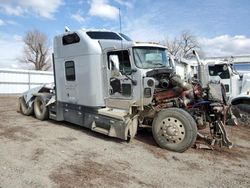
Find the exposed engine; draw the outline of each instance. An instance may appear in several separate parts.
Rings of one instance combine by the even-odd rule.
[[[152,70],[147,75],[155,79],[155,87],[154,96],[153,100],[154,104],[153,108],[157,111],[159,111],[165,108],[176,107],[182,108],[189,112],[192,116],[196,122],[198,130],[204,129],[209,126],[211,135],[212,137],[209,141],[212,146],[215,142],[228,147],[232,147],[232,144],[227,137],[224,127],[226,120],[228,112],[228,107],[226,106],[225,97],[224,87],[219,83],[209,83],[206,88],[203,88],[197,79],[193,79],[190,83],[188,83],[182,80],[179,75],[173,74],[169,72],[161,70]],[[198,136],[209,139],[208,137],[203,135],[199,133]]]

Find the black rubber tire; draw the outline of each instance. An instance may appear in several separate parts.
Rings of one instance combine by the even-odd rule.
[[[47,120],[49,117],[49,110],[47,106],[46,107],[46,102],[45,98],[41,96],[37,96],[35,99],[34,104],[34,109],[35,117],[38,119],[44,121],[42,120]]]
[[[236,120],[237,124],[243,126],[250,127],[250,105],[248,104],[236,104],[238,105],[233,105],[231,108],[231,110],[233,114],[236,118]]]
[[[192,147],[196,140],[197,136],[197,125],[195,121],[191,115],[189,113],[182,109],[176,108],[169,108],[158,112],[153,121],[152,128],[152,130],[153,136],[157,144],[161,147],[168,150],[178,152],[183,152],[189,148]],[[167,141],[166,137],[162,135],[162,130],[161,128],[163,120],[168,119],[166,118],[171,118],[176,120],[181,123],[180,127],[185,130],[184,138],[182,140],[177,143],[173,143],[172,141]]]
[[[33,105],[32,103],[31,107],[28,106],[25,101],[24,97],[23,96],[19,98],[20,108],[21,113],[27,116],[33,115],[34,111]]]

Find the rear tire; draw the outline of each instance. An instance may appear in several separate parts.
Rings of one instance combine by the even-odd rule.
[[[29,116],[33,114],[34,112],[34,110],[33,103],[30,107],[27,103],[26,105],[26,102],[23,96],[19,98],[20,108],[21,113],[27,116]]]
[[[45,98],[41,96],[37,96],[35,99],[34,104],[34,109],[35,117],[40,120],[47,120],[49,117],[49,111],[47,106],[46,105],[46,100]]]
[[[174,108],[169,108],[159,112],[156,116],[153,121],[152,128],[153,136],[158,145],[163,148],[169,150],[177,152],[183,152],[189,148],[192,147],[196,140],[197,134],[197,126],[195,121],[189,113],[182,109]]]

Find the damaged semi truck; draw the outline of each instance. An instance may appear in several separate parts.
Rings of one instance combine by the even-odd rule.
[[[131,140],[140,128],[150,128],[155,140],[160,147],[173,151],[182,152],[193,146],[198,135],[202,137],[198,130],[209,126],[212,140],[230,147],[232,143],[228,140],[224,127],[226,112],[223,89],[221,85],[209,84],[203,87],[199,80],[194,80],[190,83],[184,82],[175,72],[174,62],[168,54],[166,47],[157,44],[132,42],[125,34],[108,31],[83,30],[69,31],[54,37],[53,56],[54,78],[54,85],[45,85],[26,92],[20,98],[20,109],[23,114],[28,115],[34,114],[36,118],[41,120],[52,119],[58,121],[66,121],[86,127],[94,131],[113,137],[117,137],[124,140]]]
[[[228,58],[230,59],[216,60],[212,59],[210,60],[206,60],[202,62],[204,69],[206,69],[206,77],[205,75],[207,81],[220,82],[225,86],[226,94],[228,102],[231,106],[231,110],[233,115],[235,116],[234,121],[235,124],[243,125],[248,126],[250,125],[250,73],[246,73],[242,74],[238,73],[235,67],[238,64],[234,64],[234,58]]]

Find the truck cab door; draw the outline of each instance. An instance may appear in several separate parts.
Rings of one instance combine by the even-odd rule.
[[[131,99],[132,97],[132,86],[131,75],[132,77],[131,65],[129,57],[129,53],[126,49],[121,51],[115,51],[109,52],[107,53],[108,63],[108,68],[109,72],[108,76],[109,88],[109,97],[112,98],[127,99]]]
[[[219,81],[224,84],[226,91],[227,96],[230,96],[232,92],[232,88],[233,90],[231,83],[231,75],[227,64],[220,64],[216,65],[210,65],[208,66],[210,79],[211,81],[216,80],[214,81]]]

